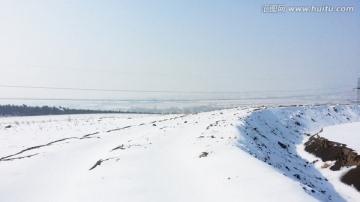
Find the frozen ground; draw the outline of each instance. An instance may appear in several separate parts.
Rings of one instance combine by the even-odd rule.
[[[240,108],[193,114],[157,115],[85,115],[0,118],[0,201],[170,201],[314,201],[319,200],[348,201],[356,201],[357,191],[347,194],[351,187],[346,187],[344,192],[336,188],[338,181],[327,181],[316,165],[302,165],[307,163],[297,146],[310,134],[318,132],[319,128],[330,125],[360,120],[359,108],[347,106],[337,108],[335,113],[332,107],[281,108]]]

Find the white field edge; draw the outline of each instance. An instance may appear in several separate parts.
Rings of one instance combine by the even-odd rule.
[[[275,110],[275,113],[282,114],[284,119],[298,108],[266,109],[255,112],[250,108],[236,108],[203,113],[183,115],[179,114],[171,115],[85,115],[0,118],[0,158],[13,154],[30,147],[47,143],[64,138],[77,137],[22,153],[13,157],[37,154],[32,157],[7,161],[0,161],[0,201],[135,201],[303,201],[313,201],[326,199],[322,195],[303,190],[302,182],[286,177],[284,172],[255,158],[249,154],[253,149],[241,128],[247,124],[245,120],[259,112]],[[329,177],[329,180],[344,200],[356,201],[355,197],[360,198],[358,192],[347,192],[352,189],[341,184]],[[351,120],[359,119],[358,108],[354,109],[345,106],[343,109],[353,113]],[[89,171],[100,159],[104,160],[102,164]],[[198,158],[204,152],[208,152],[208,157]],[[320,111],[329,107],[320,107],[311,110]],[[78,139],[88,134],[93,134],[90,138]],[[111,150],[122,145],[124,149]],[[327,121],[328,125],[337,124]],[[300,155],[305,155],[298,148]],[[330,195],[337,195],[333,193],[326,193]],[[319,129],[314,127],[311,131]]]
[[[329,126],[324,128],[322,132],[318,135],[327,139],[335,142],[339,142],[347,145],[347,147],[352,149],[358,153],[359,155],[360,151],[360,122],[355,122],[357,123],[349,123],[338,125]]]

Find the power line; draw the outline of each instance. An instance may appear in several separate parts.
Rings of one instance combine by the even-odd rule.
[[[260,97],[250,97],[231,99],[180,99],[182,100],[166,99],[168,100],[162,99],[157,100],[151,99],[142,99],[144,100],[138,99],[99,99],[77,98],[46,98],[36,97],[32,98],[18,97],[0,97],[0,100],[15,100],[36,101],[105,101],[114,102],[119,101],[117,102],[126,101],[151,101],[155,102],[170,101],[179,101],[183,102],[200,101],[232,101],[253,100],[264,100],[275,99],[279,99],[304,98],[319,97],[323,96],[327,96],[336,95],[338,96],[342,94],[346,94],[348,92],[342,92],[344,93],[339,93],[333,94],[335,93],[317,94],[300,95],[292,96],[282,96]]]
[[[86,68],[70,67],[58,66],[36,65],[28,65],[14,64],[10,64],[0,63],[0,66],[11,66],[19,68],[21,67],[25,67],[38,69],[53,70],[79,71],[86,72],[108,73],[111,74],[122,74],[140,76],[144,76],[149,77],[153,76],[158,77],[184,78],[203,79],[229,79],[234,80],[232,79],[243,80],[252,80],[257,81],[262,80],[260,81],[268,80],[272,81],[281,80],[286,80],[295,81],[293,80],[303,81],[314,80],[314,78],[291,78],[293,77],[285,78],[260,78],[238,77],[215,77],[209,76],[189,75],[185,75],[167,74],[156,72],[158,73],[147,73],[133,72],[113,70],[95,69]],[[341,78],[316,78],[316,80],[324,80],[333,81],[337,80],[340,81],[347,80],[349,79]]]
[[[37,89],[56,90],[60,90],[81,91],[87,91],[108,92],[120,92],[141,93],[168,93],[189,94],[244,94],[265,93],[276,93],[297,92],[319,91],[335,89],[347,89],[345,88],[336,88],[316,89],[294,90],[288,90],[280,91],[282,90],[270,91],[227,91],[229,92],[223,91],[225,92],[217,91],[186,91],[164,90],[142,90],[120,89],[108,89],[86,88],[81,88],[59,87],[52,87],[40,86],[18,85],[6,85],[0,84],[0,87],[5,88],[12,88],[33,89]]]

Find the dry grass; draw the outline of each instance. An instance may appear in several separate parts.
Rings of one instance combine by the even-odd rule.
[[[329,167],[331,165],[325,162],[325,163],[320,167],[324,169]]]

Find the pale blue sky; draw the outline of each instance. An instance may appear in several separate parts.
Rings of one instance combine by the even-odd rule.
[[[311,89],[338,88],[349,91],[355,85],[360,74],[360,1],[341,0],[261,1],[139,1],[82,1],[64,0],[54,1],[0,0],[0,85],[18,85],[83,88],[146,90],[195,91],[281,91]],[[51,97],[94,98],[133,98],[134,94],[62,91],[51,91],[23,89],[0,88],[1,97]],[[261,13],[262,4],[284,4],[289,5],[309,6],[313,5],[354,6],[355,11],[350,13],[281,13],[275,14]],[[140,95],[146,97],[161,98],[162,93]]]

